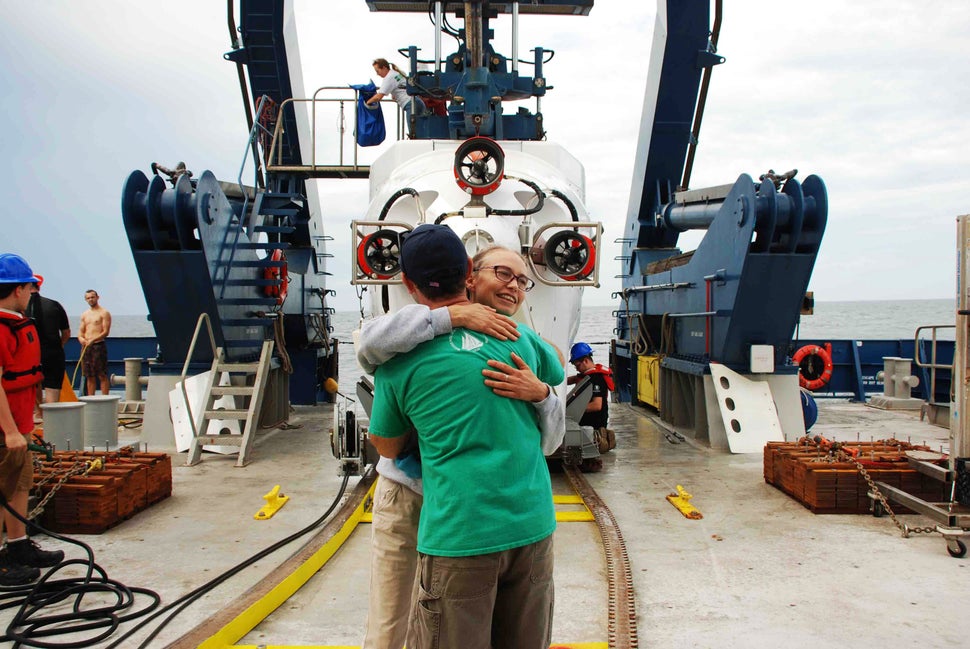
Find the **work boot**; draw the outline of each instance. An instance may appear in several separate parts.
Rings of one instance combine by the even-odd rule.
[[[40,576],[40,571],[38,568],[25,566],[12,562],[7,554],[4,552],[0,554],[0,586],[5,587],[25,585],[36,581]]]
[[[43,568],[55,566],[62,562],[64,558],[64,552],[60,550],[48,551],[42,550],[35,542],[28,538],[7,544],[7,551],[9,559],[13,562],[25,566],[30,566],[38,568]]]

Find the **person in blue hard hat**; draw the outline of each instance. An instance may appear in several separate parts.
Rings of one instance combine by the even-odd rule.
[[[24,316],[37,279],[25,260],[16,254],[0,253],[0,428],[2,432],[2,445],[0,449],[0,493],[4,502],[3,521],[6,533],[6,545],[0,553],[0,586],[24,585],[40,578],[40,568],[60,564],[65,554],[61,551],[43,551],[28,537],[25,523],[29,493],[33,479],[33,468],[27,447],[27,437],[34,429],[33,413],[38,384],[43,380],[39,337],[32,320]]]
[[[615,389],[611,370],[593,361],[593,349],[585,342],[577,342],[571,347],[569,360],[579,373],[568,378],[566,383],[573,384],[578,383],[582,378],[588,376],[592,383],[592,396],[579,423],[583,426],[591,426],[594,430],[594,438],[601,454],[616,447],[615,432],[608,428],[608,400],[609,392]]]

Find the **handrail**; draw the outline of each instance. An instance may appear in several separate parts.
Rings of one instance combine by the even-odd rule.
[[[952,378],[953,364],[939,364],[936,362],[937,358],[937,330],[949,328],[955,329],[956,325],[927,325],[918,327],[914,334],[914,360],[917,366],[921,368],[930,368],[930,384],[926,401],[933,404],[936,392],[936,369],[950,369]],[[924,329],[932,329],[930,363],[923,363],[920,359],[920,332]],[[951,379],[951,397],[953,387]]]
[[[358,171],[363,166],[359,164],[359,148],[355,140],[352,164],[344,164],[344,138],[346,133],[344,105],[349,101],[356,105],[359,91],[345,86],[322,86],[317,89],[310,98],[290,98],[282,102],[279,107],[279,114],[274,131],[267,161],[268,167],[284,167],[282,159],[282,136],[286,133],[283,115],[288,108],[294,110],[297,103],[311,103],[310,130],[310,163],[293,167],[312,172],[320,170],[331,165],[318,164],[316,148],[317,136],[317,116],[318,104],[339,103],[339,141],[338,166]],[[380,101],[394,105],[396,118],[395,136],[398,140],[403,139],[403,122],[400,109],[392,98],[388,97]],[[321,91],[352,91],[353,97],[319,97]],[[353,110],[353,133],[357,132],[358,127],[356,110]]]
[[[239,223],[234,229],[234,236],[230,247],[228,262],[222,267],[225,269],[219,285],[220,291],[219,298],[224,296],[230,269],[234,260],[238,245],[238,241],[242,230],[251,220],[247,217],[248,211],[249,193],[243,184],[242,177],[251,151],[254,159],[254,187],[260,184],[260,171],[262,163],[257,154],[257,149],[255,145],[256,137],[260,130],[270,135],[269,131],[260,122],[266,103],[273,101],[267,95],[263,95],[260,99],[246,146],[244,156],[237,177],[237,184],[243,196],[243,205],[241,209]],[[227,222],[227,227],[232,227],[232,220]]]
[[[237,176],[237,183],[244,198],[240,221],[246,217],[249,198],[249,193],[244,186],[242,181],[245,165],[252,150],[254,161],[254,173],[255,179],[258,183],[259,177],[259,173],[262,163],[259,159],[254,146],[257,134],[261,130],[268,136],[272,134],[260,123],[260,121],[267,101],[273,102],[267,95],[263,95],[260,99],[256,113],[256,118],[253,123],[246,146],[246,151]]]
[[[206,325],[213,357],[215,360],[218,356],[218,350],[215,340],[210,318],[208,313],[204,312],[199,316],[188,352],[185,359],[181,375],[181,389],[185,405],[192,430],[193,435],[193,439],[198,437],[198,432],[187,393],[186,386],[187,373],[199,335],[203,321]]]

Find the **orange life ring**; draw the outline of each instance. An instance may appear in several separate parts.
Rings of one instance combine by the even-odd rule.
[[[270,256],[270,260],[274,262],[282,262],[282,265],[276,266],[271,266],[264,269],[264,279],[269,280],[278,281],[278,284],[265,286],[263,291],[267,296],[276,298],[278,305],[282,305],[286,299],[288,291],[288,271],[285,254],[279,249],[274,249]]]
[[[822,347],[815,345],[807,345],[802,347],[796,351],[792,358],[793,362],[799,366],[799,382],[800,386],[812,391],[817,390],[825,386],[831,378],[833,370],[833,365],[831,357],[831,344],[827,343]],[[806,378],[803,367],[801,367],[802,361],[812,356],[816,356],[822,362],[823,366],[822,372],[814,379],[810,379]]]

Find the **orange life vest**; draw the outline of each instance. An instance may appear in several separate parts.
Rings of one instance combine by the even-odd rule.
[[[593,368],[583,373],[586,375],[597,374],[602,375],[606,383],[607,387],[610,391],[615,391],[615,384],[613,379],[613,375],[611,370],[598,363]]]
[[[40,349],[39,336],[32,320],[24,317],[16,318],[4,313],[0,313],[0,322],[9,329],[15,340],[15,346],[11,362],[2,368],[2,387],[7,394],[34,387],[43,380],[43,376],[40,361]]]

